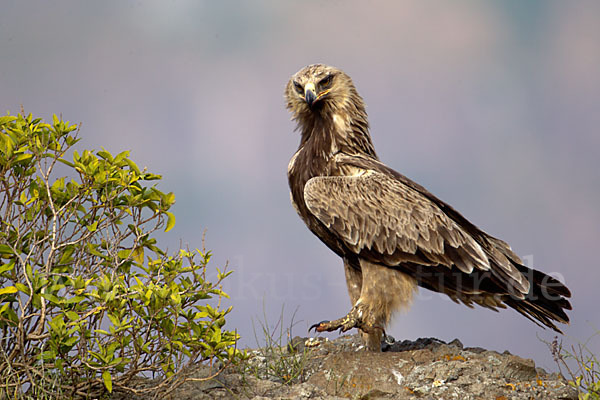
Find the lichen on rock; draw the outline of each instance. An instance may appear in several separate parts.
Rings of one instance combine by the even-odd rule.
[[[558,374],[549,374],[534,365],[533,360],[521,358],[506,352],[500,353],[479,348],[464,347],[458,339],[448,343],[432,338],[423,338],[412,341],[407,340],[389,345],[384,353],[366,351],[357,335],[339,337],[332,341],[323,338],[311,339],[295,337],[286,350],[294,357],[303,357],[301,378],[286,384],[275,378],[267,379],[255,367],[278,361],[258,359],[251,362],[254,368],[228,368],[211,382],[190,382],[181,386],[172,398],[183,399],[330,399],[350,398],[355,399],[481,399],[577,399],[577,392]],[[199,373],[208,376],[207,367],[199,367]],[[279,353],[273,357],[283,357],[286,353]],[[266,354],[259,351],[255,354]]]

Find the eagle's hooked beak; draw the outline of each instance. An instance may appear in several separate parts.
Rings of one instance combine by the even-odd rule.
[[[317,98],[315,91],[315,86],[313,83],[309,83],[305,85],[305,100],[309,107],[311,107],[314,102]]]

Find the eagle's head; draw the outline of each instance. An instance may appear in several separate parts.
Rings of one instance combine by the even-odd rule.
[[[377,159],[369,133],[369,126],[364,101],[358,93],[350,77],[339,69],[321,64],[315,64],[305,67],[292,76],[286,87],[285,93],[287,109],[292,113],[292,119],[296,121],[301,134],[300,148],[304,146],[311,138],[317,152],[331,155],[338,151],[342,150],[348,154],[361,153]]]
[[[350,77],[345,73],[337,68],[321,64],[315,64],[305,67],[292,76],[286,87],[285,93],[287,109],[293,114],[293,118],[302,123],[305,118],[312,119],[318,116],[323,117],[337,113],[351,115],[362,113],[366,116],[364,103],[357,91]]]

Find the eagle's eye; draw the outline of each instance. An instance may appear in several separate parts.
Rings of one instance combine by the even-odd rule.
[[[296,81],[293,81],[294,87],[296,91],[300,94],[304,94],[304,90],[302,85]]]
[[[319,82],[319,86],[324,89],[329,87],[331,85],[332,79],[333,78],[332,75],[327,75],[327,76],[320,80]]]

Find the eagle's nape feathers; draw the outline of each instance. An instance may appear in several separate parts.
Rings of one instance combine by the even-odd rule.
[[[506,243],[483,232],[452,208],[419,185],[380,162],[375,152],[370,135],[365,105],[348,75],[333,67],[317,64],[304,68],[292,77],[286,88],[286,103],[301,133],[300,147],[287,167],[293,205],[309,229],[344,260],[348,289],[353,306],[349,314],[341,319],[316,325],[317,330],[349,329],[357,326],[363,333],[368,347],[376,350],[384,328],[395,309],[409,304],[416,285],[446,294],[453,300],[471,307],[475,304],[492,309],[511,307],[531,320],[560,332],[554,322],[569,323],[565,310],[571,310],[569,289],[557,280],[539,271],[528,268]]]

